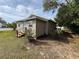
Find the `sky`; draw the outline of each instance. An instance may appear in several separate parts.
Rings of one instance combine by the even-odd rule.
[[[7,22],[12,23],[10,22],[14,22],[20,20],[25,19],[32,14],[43,17],[49,19],[53,18],[52,19],[56,16],[56,14],[57,12],[52,14],[52,11],[48,12],[44,12],[43,10],[43,6],[42,6],[43,4],[43,0],[0,0],[0,17]]]

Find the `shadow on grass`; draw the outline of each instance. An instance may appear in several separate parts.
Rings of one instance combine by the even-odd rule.
[[[33,39],[29,39],[29,41],[31,44],[38,45],[50,45],[46,42],[42,41]]]
[[[73,37],[71,33],[66,32],[65,31],[63,35],[51,36],[44,36],[38,37],[38,40],[50,40],[55,41],[53,40],[61,42],[68,44],[70,42],[69,39],[70,37],[72,40]]]
[[[53,41],[62,42],[66,44],[69,44],[70,42],[69,38],[73,39],[71,38],[74,38],[71,36],[73,35],[67,32],[63,32],[65,33],[62,35],[52,36],[48,36],[46,35],[38,37],[37,40],[33,39],[28,39],[28,42],[33,45],[45,45],[49,46],[51,44],[48,44],[48,40]]]

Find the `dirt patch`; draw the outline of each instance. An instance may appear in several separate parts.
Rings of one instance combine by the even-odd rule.
[[[79,53],[74,51],[76,50],[73,48],[73,44],[75,43],[72,43],[76,40],[73,40],[77,37],[75,37],[72,39],[69,38],[69,43],[64,43],[62,40],[61,42],[59,38],[59,40],[55,40],[51,38],[47,37],[43,38],[45,37],[41,38],[44,40],[38,40],[33,42],[33,43],[26,45],[26,49],[28,47],[31,49],[28,49],[28,51],[33,50],[32,53],[31,54],[35,56],[33,53],[33,51],[38,55],[37,56],[41,57],[39,58],[36,57],[38,59],[78,59],[78,55]],[[39,53],[37,53],[37,52],[38,52]],[[35,57],[33,58],[34,59]]]

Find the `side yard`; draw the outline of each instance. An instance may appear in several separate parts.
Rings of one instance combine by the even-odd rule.
[[[72,38],[76,40],[72,40],[72,42],[68,43],[65,43],[61,41],[53,39],[47,37],[45,38],[41,38],[44,40],[39,40],[35,42],[32,44],[28,43],[26,37],[18,38],[16,36],[14,31],[2,31],[4,32],[0,31],[0,59],[79,59],[79,38],[78,37],[76,38]],[[49,40],[46,40],[47,39]],[[29,49],[26,49],[27,48]]]
[[[0,28],[0,31],[8,31],[13,30],[13,28]]]
[[[1,31],[0,34],[0,59],[19,59],[20,56],[21,58],[22,54],[23,56],[25,52],[21,50],[22,46],[24,45],[24,41],[23,38],[18,39],[20,38],[16,38],[15,32],[13,31]]]

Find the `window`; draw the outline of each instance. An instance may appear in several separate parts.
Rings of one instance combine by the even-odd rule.
[[[20,27],[20,24],[18,24],[18,27]]]
[[[31,23],[30,25],[29,23],[29,27],[32,27]]]
[[[29,27],[32,27],[32,21],[29,21],[28,24]]]

